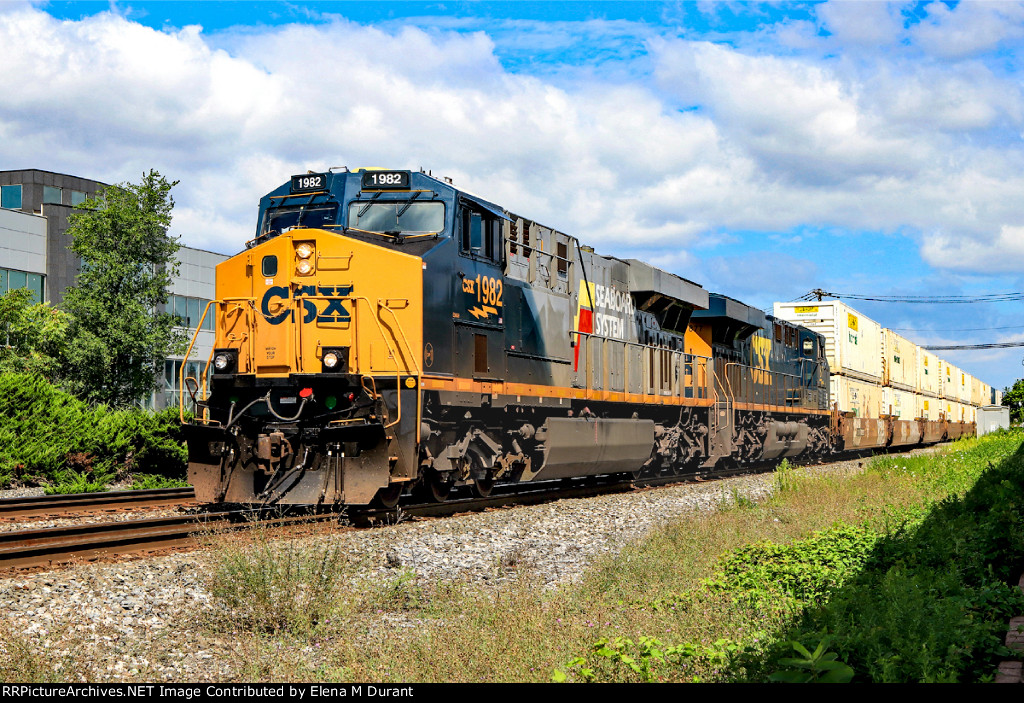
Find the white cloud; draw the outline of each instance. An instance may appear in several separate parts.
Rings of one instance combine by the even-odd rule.
[[[0,159],[11,167],[33,166],[114,181],[133,180],[151,166],[180,181],[175,228],[190,245],[235,252],[253,233],[258,198],[296,172],[338,166],[425,167],[490,200],[573,234],[605,251],[643,250],[649,259],[693,266],[693,250],[736,238],[727,231],[785,232],[802,226],[935,233],[920,236],[928,260],[938,266],[983,270],[1006,234],[1024,225],[1018,194],[1024,186],[1024,153],[1019,142],[1024,105],[1019,79],[982,59],[918,63],[897,48],[899,7],[868,5],[866,19],[842,3],[815,10],[833,36],[815,40],[810,22],[787,22],[762,36],[791,35],[786,49],[763,43],[747,49],[665,36],[648,40],[643,58],[623,60],[605,73],[585,65],[574,81],[571,66],[552,78],[543,70],[510,72],[498,61],[495,35],[509,42],[510,31],[454,31],[442,27],[364,26],[337,17],[321,24],[239,29],[208,36],[198,26],[160,32],[110,13],[65,22],[23,5],[0,13],[0,53],[6,57],[0,80]],[[651,28],[598,21],[579,24],[577,36],[613,42],[611,54],[632,55],[626,36],[650,37]],[[561,22],[523,40],[526,48],[557,53],[578,27]],[[928,21],[917,27],[923,42],[960,41],[943,10],[929,6]],[[954,10],[982,26],[992,11],[961,6]],[[825,46],[850,48],[838,59],[815,54]],[[1024,272],[1024,262],[1002,257],[999,266]],[[1012,27],[988,38],[989,47],[1012,36]],[[880,42],[892,45],[885,53],[870,48]]]
[[[1003,225],[997,236],[982,242],[975,238],[962,237],[955,234],[937,232],[925,237],[922,248],[922,254],[926,261],[935,266],[955,270],[1001,272],[1019,271],[1024,260],[1024,226],[1015,226]]]
[[[939,57],[956,59],[995,49],[1008,40],[1020,39],[1024,34],[1024,4],[1017,2],[989,2],[963,1],[952,7],[943,2],[932,2],[925,7],[927,17],[909,32],[916,43],[925,50]]]
[[[815,14],[838,41],[845,45],[857,45],[867,47],[876,47],[892,45],[900,39],[903,33],[902,7],[908,3],[891,3],[874,0],[831,0],[815,7]]]

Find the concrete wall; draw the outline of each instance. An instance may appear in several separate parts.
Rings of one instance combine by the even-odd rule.
[[[989,405],[981,407],[977,411],[977,420],[976,427],[978,436],[989,433],[1001,428],[1008,429],[1010,425],[1009,408],[1004,406],[998,406]]]
[[[0,267],[44,275],[47,273],[47,224],[45,218],[16,210],[0,209]],[[48,279],[43,289],[48,293],[50,288]]]

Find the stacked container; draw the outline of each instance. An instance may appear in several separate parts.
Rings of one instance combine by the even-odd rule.
[[[876,384],[840,375],[832,375],[830,379],[831,398],[833,402],[838,402],[839,412],[852,413],[853,417],[864,418],[878,418],[883,405],[883,397],[882,388]]]
[[[942,409],[942,401],[937,398],[920,395],[918,399],[920,417],[925,420],[934,422],[939,420]]]
[[[911,390],[904,390],[891,387],[883,387],[883,400],[881,414],[904,420],[916,420],[920,415],[920,397]]]
[[[884,372],[883,385],[910,391],[916,390],[918,383],[918,346],[889,329],[882,330],[882,347],[884,355]]]
[[[985,384],[979,379],[972,376],[970,386],[970,403],[974,406],[980,406],[986,404],[989,395],[986,391]]]
[[[944,418],[950,423],[973,423],[976,418],[976,408],[990,400],[998,404],[1001,393],[890,329],[884,329],[877,323],[840,301],[774,303],[774,315],[817,332],[825,338],[825,352],[831,371],[831,399],[840,412],[856,418],[853,434],[859,438],[871,429],[860,420],[889,418],[893,444],[899,444],[901,434],[903,443],[915,443],[924,437],[924,441],[940,441],[948,425],[938,423]],[[950,436],[961,431],[961,427],[949,428]],[[919,425],[916,420],[926,420],[928,425]]]
[[[941,395],[941,370],[942,362],[936,355],[918,346],[917,353],[917,381],[916,388],[921,395],[936,398]]]
[[[840,301],[819,301],[812,303],[774,303],[774,315],[779,318],[799,324],[823,335],[826,341],[825,350],[831,373],[880,384],[883,374],[881,347],[881,326]]]
[[[942,360],[941,362],[942,371],[940,375],[941,385],[941,396],[946,399],[957,401],[960,397],[960,369]]]
[[[962,404],[969,404],[971,401],[971,385],[973,381],[973,377],[962,370],[960,370],[959,379],[958,401]]]

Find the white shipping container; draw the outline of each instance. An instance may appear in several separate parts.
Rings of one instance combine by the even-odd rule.
[[[941,360],[934,354],[918,346],[917,351],[917,382],[916,389],[922,394],[927,396],[936,397],[940,396],[941,386],[940,380],[941,370]]]
[[[885,327],[882,338],[884,359],[884,384],[907,390],[913,390],[917,388],[917,366],[918,362],[917,345]]]
[[[865,418],[877,418],[881,417],[883,398],[882,387],[875,384],[851,378],[847,376],[833,375],[830,379],[831,398],[833,403],[838,403],[839,412],[852,413],[854,417]]]
[[[942,405],[946,420],[950,422],[961,422],[963,414],[963,407],[959,402],[947,400],[943,400]]]
[[[962,370],[961,369],[959,376],[959,384],[958,401],[964,404],[970,404],[971,400],[971,386],[973,377]]]
[[[774,303],[774,315],[779,318],[802,325],[824,336],[826,356],[832,373],[870,381],[880,382],[883,376],[881,344],[882,326],[839,301],[818,301],[813,303],[779,302]]]
[[[942,400],[932,397],[922,395],[918,395],[917,400],[919,411],[919,417],[929,421],[939,421],[942,409]]]
[[[903,420],[916,420],[919,416],[918,397],[914,392],[890,387],[883,387],[882,414]]]
[[[940,375],[941,383],[941,397],[951,400],[958,400],[960,397],[960,369],[941,359],[940,361],[942,371]]]
[[[977,407],[988,404],[989,395],[987,386],[981,380],[971,376],[970,401],[971,405]]]

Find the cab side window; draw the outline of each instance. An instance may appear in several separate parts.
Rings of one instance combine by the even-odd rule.
[[[490,213],[476,211],[464,206],[460,223],[460,249],[464,254],[487,259],[495,263],[500,263],[502,250],[501,241],[501,222],[497,217]]]

